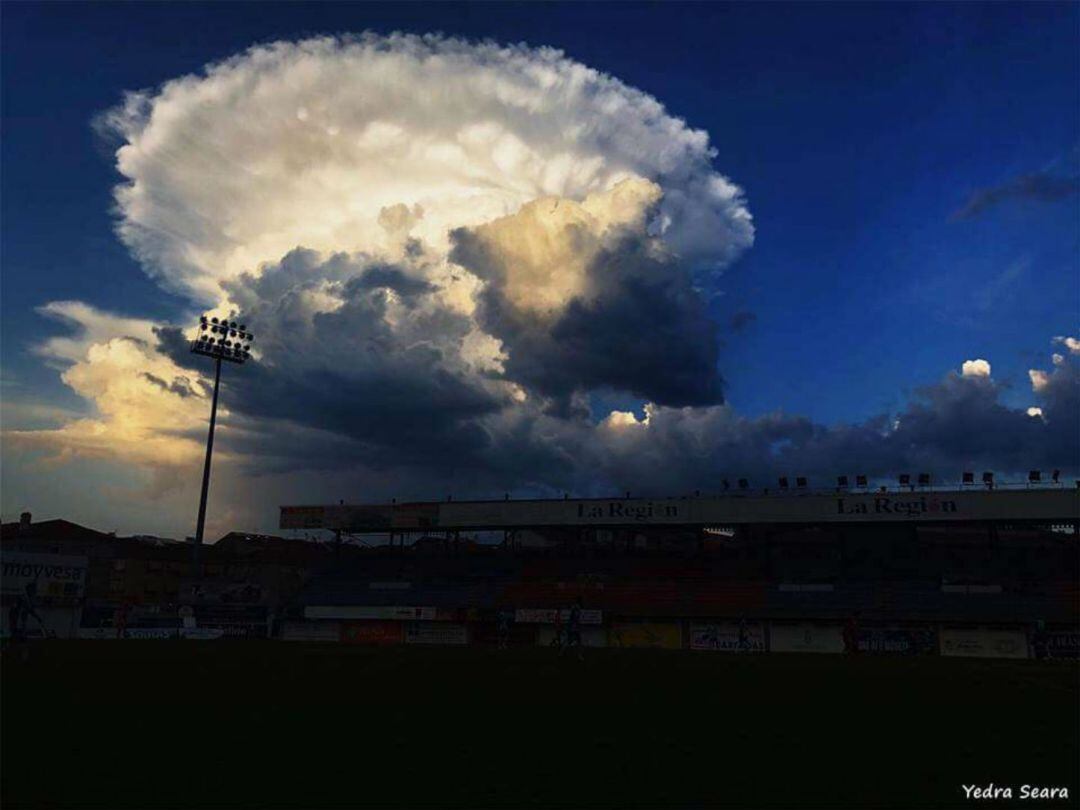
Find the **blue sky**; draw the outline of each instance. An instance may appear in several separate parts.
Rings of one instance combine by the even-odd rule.
[[[1029,405],[1028,368],[1047,364],[1053,335],[1076,335],[1080,316],[1080,212],[1075,192],[1046,199],[1010,193],[972,217],[957,216],[973,197],[1033,175],[1076,179],[1080,162],[1080,7],[1075,4],[421,4],[21,4],[3,6],[2,339],[4,396],[85,411],[89,408],[29,346],[63,329],[35,311],[48,301],[79,300],[109,312],[178,323],[197,311],[195,303],[153,281],[115,236],[112,188],[119,180],[111,150],[90,124],[129,90],[152,87],[261,42],[340,32],[428,32],[554,47],[659,99],[669,113],[710,134],[716,170],[743,187],[756,230],[755,243],[706,290],[723,341],[718,360],[730,405],[749,418],[779,409],[826,424],[857,421],[902,408],[913,390],[935,383],[966,359],[989,359],[1007,405]],[[612,396],[609,402],[635,404],[634,397]]]

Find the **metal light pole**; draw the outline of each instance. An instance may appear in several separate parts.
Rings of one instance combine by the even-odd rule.
[[[255,336],[247,330],[246,325],[224,319],[203,315],[200,319],[200,332],[190,345],[190,352],[212,358],[215,363],[215,372],[211,411],[196,530],[193,547],[194,576],[200,578],[200,552],[203,541],[217,409],[219,387],[223,360],[241,365],[250,358],[250,348]]]

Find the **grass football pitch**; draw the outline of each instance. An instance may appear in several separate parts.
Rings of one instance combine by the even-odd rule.
[[[26,662],[15,649],[2,656],[2,795],[4,807],[150,808],[167,807],[711,807],[970,807],[961,785],[1000,786],[1067,786],[1069,801],[1027,802],[1027,806],[1076,806],[1080,697],[1077,662],[743,654],[588,649],[583,662],[544,649],[378,648],[279,642],[32,642]]]

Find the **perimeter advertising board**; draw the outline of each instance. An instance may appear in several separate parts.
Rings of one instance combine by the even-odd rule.
[[[935,630],[930,627],[913,628],[897,627],[861,627],[856,631],[857,647],[860,652],[874,654],[915,655],[934,654],[938,645]]]
[[[580,632],[582,646],[593,648],[607,647],[608,643],[607,631],[601,627],[592,626],[582,628]],[[538,628],[536,639],[537,646],[547,647],[556,645],[556,628],[552,625],[543,625]],[[562,639],[565,643],[565,635]]]
[[[452,618],[455,614],[432,607],[410,606],[307,606],[304,610],[305,619],[355,619],[375,620],[379,619],[404,621],[413,620],[431,621]]]
[[[571,611],[567,609],[516,609],[514,615],[514,621],[518,623],[549,624],[555,624],[557,615],[563,624],[568,623]],[[585,625],[602,625],[603,615],[601,610],[580,610],[580,624]]]
[[[203,605],[258,605],[266,602],[270,598],[260,583],[247,580],[202,579],[181,581],[178,590],[178,598],[181,603]]]
[[[1047,656],[1053,658],[1075,658],[1080,657],[1080,631],[1074,630],[1055,630],[1046,632],[1043,639],[1043,645]]]
[[[289,621],[282,624],[281,639],[285,641],[304,641],[337,642],[341,639],[341,625],[336,622],[315,622]]]
[[[676,623],[646,622],[642,623],[616,622],[609,630],[609,646],[618,647],[676,649],[682,649],[682,632],[681,625]]]
[[[173,640],[177,639],[196,640],[214,640],[223,638],[225,634],[221,629],[205,628],[159,627],[127,627],[121,637],[116,627],[98,627],[90,628],[84,627],[79,630],[79,638],[94,640],[116,640],[121,638],[125,640]]]
[[[268,624],[268,611],[266,607],[245,605],[206,605],[197,607],[189,617],[191,627],[219,630],[226,638],[263,638],[267,636]]]
[[[468,635],[466,625],[446,622],[412,622],[405,626],[404,640],[406,644],[449,645],[465,645],[468,641]]]
[[[741,625],[737,622],[719,622],[717,623],[695,623],[690,626],[689,647],[694,650],[710,650],[734,652],[766,652],[766,637],[764,624],[759,622],[746,622]]]
[[[844,653],[844,646],[841,626],[837,624],[813,624],[809,623],[787,624],[769,623],[769,648],[771,652],[832,653]]]
[[[374,621],[366,621],[346,622],[341,625],[341,640],[346,643],[383,646],[401,644],[403,639],[402,624],[396,621],[376,620]]]
[[[942,628],[939,635],[941,655],[948,656],[979,657],[986,658],[1027,658],[1029,653],[1027,637],[1024,632],[1016,630],[972,629]]]

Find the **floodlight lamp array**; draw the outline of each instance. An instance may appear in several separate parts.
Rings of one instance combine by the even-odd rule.
[[[204,315],[200,319],[198,336],[191,343],[191,349],[193,353],[241,364],[251,358],[251,345],[255,339],[255,335],[247,330],[246,324],[210,316]]]

